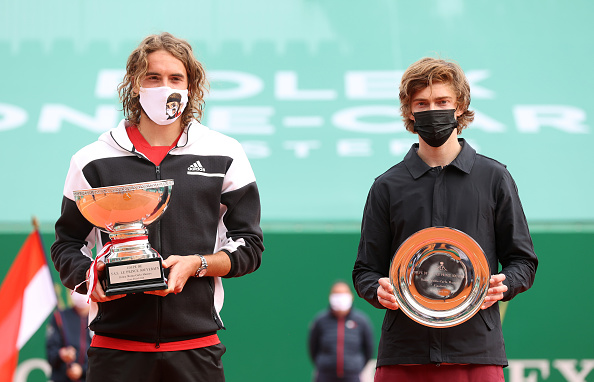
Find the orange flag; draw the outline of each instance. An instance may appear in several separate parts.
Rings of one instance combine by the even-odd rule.
[[[16,257],[0,287],[0,334],[3,344],[0,348],[0,381],[12,381],[17,364],[19,351],[41,326],[57,305],[57,300],[39,232],[35,229],[28,237]]]

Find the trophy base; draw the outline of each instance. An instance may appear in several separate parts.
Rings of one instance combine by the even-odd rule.
[[[159,290],[167,289],[167,284],[163,281],[158,283],[152,284],[133,285],[117,287],[107,287],[105,291],[106,296],[108,296],[124,294],[141,293],[146,291]]]
[[[163,271],[161,257],[149,258],[117,262],[107,263],[105,269],[106,273],[106,277],[103,281],[104,292],[108,296],[121,294],[138,293],[149,291],[167,289]]]

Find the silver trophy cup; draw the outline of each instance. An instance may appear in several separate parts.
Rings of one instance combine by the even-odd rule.
[[[162,260],[159,254],[153,249],[148,241],[148,231],[146,227],[159,219],[165,211],[169,203],[174,180],[160,180],[154,181],[73,191],[75,201],[82,215],[95,226],[109,234],[111,245],[109,252],[104,256],[105,268],[105,277],[101,282],[106,295],[124,294],[163,289],[167,288],[162,266]]]

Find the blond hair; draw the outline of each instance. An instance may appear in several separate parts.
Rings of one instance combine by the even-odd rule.
[[[406,129],[411,132],[414,132],[414,122],[410,119],[411,111],[411,99],[414,94],[423,89],[431,86],[435,83],[440,83],[449,84],[456,95],[457,108],[463,111],[461,115],[457,118],[458,124],[458,134],[474,120],[474,112],[468,109],[471,100],[470,93],[470,87],[466,77],[460,66],[456,62],[426,57],[412,64],[404,73],[402,77],[399,91],[400,109]]]

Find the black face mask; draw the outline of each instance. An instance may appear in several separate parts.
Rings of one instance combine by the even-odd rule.
[[[444,144],[451,135],[453,131],[458,125],[455,115],[455,109],[449,109],[445,110],[431,110],[413,113],[414,119],[414,131],[418,133],[421,138],[429,145],[433,147],[438,147]]]

